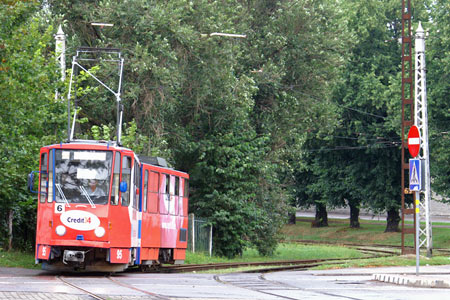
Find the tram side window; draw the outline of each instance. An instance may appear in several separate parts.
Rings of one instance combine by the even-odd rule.
[[[151,213],[157,213],[158,211],[159,188],[159,180],[160,174],[156,172],[152,171],[150,173],[149,184],[149,188],[150,194],[149,192],[148,207],[148,212]]]
[[[177,197],[179,194],[179,183],[180,179],[177,175],[175,178],[175,189],[174,193]]]
[[[184,179],[184,190],[183,197],[188,198],[189,196],[189,181],[188,179]]]
[[[133,195],[132,199],[133,199],[132,207],[136,209],[138,208],[138,200],[139,194],[138,192],[140,180],[140,169],[139,165],[135,160],[134,169],[134,184]]]
[[[177,176],[175,176],[174,193],[175,196],[174,199],[175,200],[174,207],[175,205],[173,213],[175,215],[179,215],[180,213],[180,209],[182,209],[182,203],[180,203],[181,196],[180,198],[179,194],[180,196],[180,178]]]
[[[115,156],[114,167],[113,184],[112,188],[112,192],[111,205],[118,205],[119,201],[119,193],[120,173],[120,153],[116,152]]]
[[[146,212],[147,210],[147,201],[148,183],[148,170],[145,170],[144,183],[143,200],[143,212]]]
[[[41,165],[40,172],[41,170],[40,177],[40,189],[39,198],[41,203],[44,203],[46,199],[47,195],[47,182],[48,178],[47,167],[47,153],[43,153],[41,156]]]
[[[162,174],[160,183],[161,185],[161,190],[159,208],[159,213],[162,214],[168,214],[170,210],[170,176],[166,174]]]
[[[164,194],[167,194],[167,196],[170,192],[170,176],[168,175],[164,175],[165,177],[165,187]]]
[[[48,176],[48,198],[47,196],[48,202],[53,202],[53,175],[54,157],[54,150],[51,150],[50,153],[49,166],[48,171],[49,169]]]
[[[132,166],[131,161],[131,157],[127,156],[124,156],[122,160],[122,181],[125,181],[127,184],[127,191],[124,193],[122,193],[122,206],[129,206],[130,202],[130,189],[134,189],[133,188],[130,183],[131,179],[131,168]]]
[[[184,179],[184,184],[183,197],[180,197],[181,200],[182,198],[183,205],[182,210],[180,207],[180,215],[185,216],[187,216],[188,205],[189,191],[189,181],[188,179]]]

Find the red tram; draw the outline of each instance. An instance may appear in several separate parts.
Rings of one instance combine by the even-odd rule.
[[[164,159],[139,157],[132,151],[113,142],[85,141],[72,141],[40,148],[39,188],[36,239],[36,262],[43,262],[43,269],[54,270],[76,270],[112,272],[121,271],[130,266],[137,265],[144,269],[163,263],[183,263],[187,246],[189,174],[166,167]]]

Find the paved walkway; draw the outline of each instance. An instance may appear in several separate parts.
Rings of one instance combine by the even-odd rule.
[[[21,299],[40,300],[50,300],[48,299],[55,300],[86,300],[91,298],[83,296],[78,295],[74,295],[59,293],[44,293],[24,292],[0,292],[0,299],[3,300]]]
[[[419,275],[416,275],[416,267],[407,267],[385,268],[381,268],[373,274],[372,279],[377,281],[400,285],[429,288],[450,288],[450,265],[444,265],[442,266],[419,266]]]

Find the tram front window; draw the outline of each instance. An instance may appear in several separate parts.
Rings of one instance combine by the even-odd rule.
[[[67,203],[85,203],[93,206],[96,204],[107,204],[109,190],[112,165],[112,151],[106,151],[72,150],[56,150],[55,157],[55,180],[56,202]]]

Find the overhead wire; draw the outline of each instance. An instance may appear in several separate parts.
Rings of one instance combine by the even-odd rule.
[[[401,142],[390,142],[389,144],[387,143],[376,143],[368,145],[356,146],[343,146],[332,148],[327,148],[309,149],[305,149],[301,151],[308,152],[323,152],[334,151],[338,151],[347,150],[345,151],[354,150],[363,150],[371,148],[375,149],[379,149],[397,147],[401,145]]]

